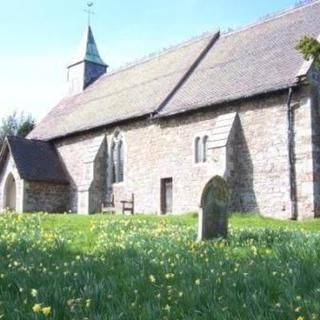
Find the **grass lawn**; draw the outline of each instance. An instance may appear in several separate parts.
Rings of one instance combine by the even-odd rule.
[[[228,240],[195,243],[197,224],[196,216],[170,217],[140,216],[129,217],[98,215],[93,216],[63,215],[0,215],[0,319],[16,320],[41,319],[74,319],[78,320],[127,319],[297,319],[320,319],[320,220],[303,222],[277,221],[252,215],[233,215],[230,221],[230,235]]]

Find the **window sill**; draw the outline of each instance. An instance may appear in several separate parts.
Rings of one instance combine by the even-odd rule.
[[[120,181],[122,182],[116,182],[112,183],[112,186],[120,186],[124,185],[124,181]]]
[[[209,163],[206,161],[202,162],[194,162],[193,165],[196,166],[203,165]]]

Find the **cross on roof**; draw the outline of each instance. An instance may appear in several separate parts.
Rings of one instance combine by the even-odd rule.
[[[83,10],[86,12],[87,12],[88,16],[88,24],[90,27],[91,17],[91,16],[95,14],[93,10],[92,12],[92,8],[94,4],[93,2],[87,2],[87,9]]]

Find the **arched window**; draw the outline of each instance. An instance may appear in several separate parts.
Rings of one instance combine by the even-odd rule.
[[[5,208],[11,210],[16,210],[16,182],[14,176],[10,173],[7,178],[5,185]]]
[[[196,137],[195,140],[194,145],[195,143],[194,147],[195,157],[195,163],[197,163],[201,162],[201,142],[200,137]]]
[[[202,161],[205,162],[207,161],[207,149],[208,141],[208,137],[209,136],[205,135],[202,140]]]
[[[124,180],[124,153],[123,142],[121,139],[118,144],[118,170],[119,182]]]
[[[112,170],[112,183],[114,183],[118,182],[117,165],[117,146],[115,141],[112,142],[111,151],[111,156],[112,162],[111,160]]]
[[[112,141],[110,153],[111,153],[111,164],[112,168],[111,172],[112,176],[112,183],[118,183],[123,181],[124,179],[124,149],[123,138],[120,132],[117,131],[114,135]]]

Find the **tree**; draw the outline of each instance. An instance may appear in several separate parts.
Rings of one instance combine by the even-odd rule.
[[[0,151],[5,138],[5,137],[10,135],[17,136],[25,137],[35,126],[35,120],[32,116],[31,114],[26,115],[22,112],[18,114],[15,110],[12,114],[6,117],[1,120],[0,129]]]
[[[301,52],[306,60],[310,59],[314,59],[315,64],[317,68],[320,68],[320,42],[316,39],[312,37],[308,36],[304,36],[299,42],[297,46],[296,47],[297,50]]]

